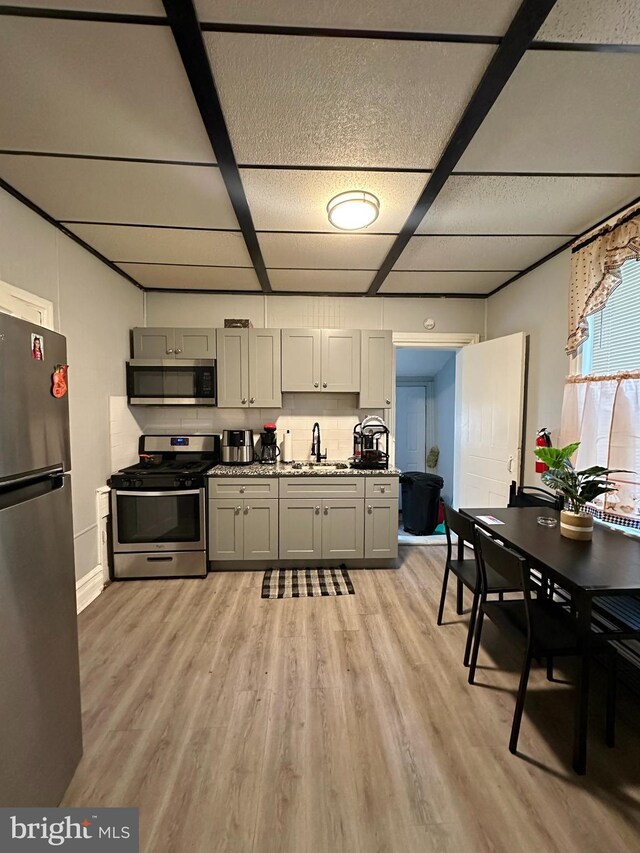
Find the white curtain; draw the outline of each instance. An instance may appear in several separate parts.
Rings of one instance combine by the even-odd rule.
[[[628,526],[640,527],[640,372],[608,376],[586,377],[573,376],[568,378],[565,388],[561,428],[561,446],[578,441],[580,445],[573,462],[580,469],[596,465],[618,469],[625,469],[632,473],[621,473],[612,476],[618,487],[617,493],[597,499],[594,508],[596,513]]]
[[[573,249],[570,291],[569,318],[569,330],[566,350],[569,355],[574,355],[579,347],[588,337],[587,317],[603,308],[609,296],[622,281],[621,267],[628,260],[640,261],[640,218],[636,210],[631,219],[627,214],[623,222],[594,239]]]

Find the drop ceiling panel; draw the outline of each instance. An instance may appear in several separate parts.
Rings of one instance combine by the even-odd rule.
[[[165,11],[161,0],[13,0],[11,6],[24,7],[33,7],[64,10],[80,10],[80,11],[152,15],[165,16]]]
[[[323,231],[335,234],[336,230],[328,221],[326,208],[329,201],[339,193],[351,190],[365,190],[374,194],[380,200],[380,212],[377,220],[366,229],[366,233],[398,231],[409,215],[428,177],[427,173],[346,172],[244,169],[241,173],[256,229],[261,230]]]
[[[169,27],[4,17],[0,29],[0,52],[4,67],[11,70],[11,84],[0,89],[0,148],[205,162],[213,162],[213,154]]]
[[[277,270],[269,269],[268,273],[274,292],[293,291],[315,293],[321,292],[342,293],[366,293],[374,273],[360,270],[335,271],[331,270]]]
[[[119,264],[119,266],[145,287],[152,288],[175,289],[230,290],[255,291],[260,290],[259,282],[253,269],[234,267],[219,267],[142,264]]]
[[[637,141],[640,134],[640,111],[633,108],[637,101],[637,81],[640,76],[640,55],[627,53],[596,53],[528,51],[459,162],[458,170],[560,172],[637,172],[640,165]]]
[[[377,270],[392,245],[394,238],[385,236],[368,234],[293,234],[262,233],[258,235],[266,266],[302,269],[354,269]]]
[[[521,176],[465,176],[453,175],[448,181],[418,228],[418,233],[455,234],[579,234],[612,211],[620,208],[640,195],[640,178],[608,178]]]
[[[238,229],[238,224],[224,184],[217,167],[201,167],[33,156],[0,155],[0,176],[58,220],[68,220]]]
[[[375,40],[205,33],[205,40],[237,159],[239,163],[350,166],[396,166],[433,168],[494,52],[491,46]]]
[[[567,241],[565,237],[499,237],[495,236],[483,237],[473,237],[423,236],[412,238],[395,266],[395,270],[502,270],[515,271],[523,269],[544,256]]]
[[[238,232],[217,232],[121,226],[69,224],[68,228],[111,260],[118,262],[138,262],[187,265],[198,264],[251,267],[251,262],[242,235]]]
[[[391,3],[387,0],[319,0],[312,2],[297,0],[195,0],[200,21],[296,26],[393,30],[490,35],[504,34],[519,5],[518,0],[476,0],[472,3],[464,0],[400,0]]]
[[[502,272],[450,272],[446,271],[428,272],[410,272],[392,271],[386,279],[381,288],[380,295],[395,293],[417,294],[444,293],[487,294],[510,278],[513,274]]]
[[[640,4],[635,0],[573,0],[558,0],[539,32],[537,38],[542,40],[570,42],[640,44]]]

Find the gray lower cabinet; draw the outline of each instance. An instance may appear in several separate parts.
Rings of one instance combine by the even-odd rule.
[[[279,554],[281,559],[357,559],[363,557],[364,528],[363,507],[363,499],[280,499],[280,543]]]
[[[278,501],[274,499],[242,499],[234,500],[209,500],[209,559],[213,561],[254,560],[270,560],[278,558]]]
[[[305,560],[322,558],[322,501],[310,499],[282,499],[278,502],[280,506],[279,537],[279,553],[280,559],[296,559]]]
[[[210,328],[168,327],[139,327],[133,329],[133,357],[137,359],[215,359],[215,330]]]
[[[210,560],[242,560],[244,556],[243,533],[243,500],[209,500],[209,534],[208,555]]]
[[[381,558],[396,558],[398,551],[398,499],[369,498],[365,500],[364,533],[364,557],[368,559]]]
[[[358,559],[364,556],[363,542],[364,536],[363,500],[359,499],[335,499],[323,501],[322,534],[322,559]]]

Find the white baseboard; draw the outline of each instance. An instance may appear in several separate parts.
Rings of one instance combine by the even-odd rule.
[[[76,582],[76,590],[77,614],[81,612],[102,593],[104,587],[102,566],[100,564]]]

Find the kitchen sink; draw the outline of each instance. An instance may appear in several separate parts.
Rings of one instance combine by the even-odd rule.
[[[337,470],[344,470],[349,469],[350,465],[346,462],[325,462],[296,462],[292,463],[292,468],[296,470],[330,469]]]

